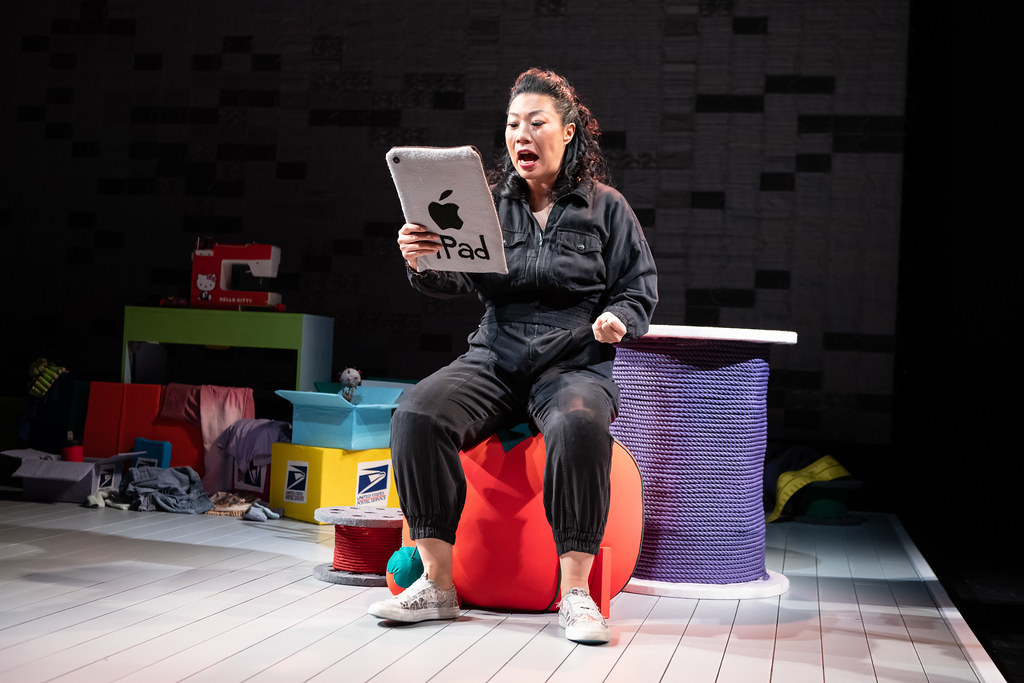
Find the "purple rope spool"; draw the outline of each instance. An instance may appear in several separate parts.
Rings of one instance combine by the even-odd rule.
[[[612,374],[621,391],[621,407],[611,432],[634,453],[642,474],[645,515],[644,537],[634,577],[651,581],[722,584],[762,580],[768,577],[765,567],[765,518],[762,506],[762,486],[766,433],[767,344],[746,342],[653,337],[619,345]]]

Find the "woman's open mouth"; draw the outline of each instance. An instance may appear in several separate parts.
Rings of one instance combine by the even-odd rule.
[[[535,166],[539,158],[537,154],[529,150],[520,150],[517,154],[517,160],[520,168],[527,170]]]

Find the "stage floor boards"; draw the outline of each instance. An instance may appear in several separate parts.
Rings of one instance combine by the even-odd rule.
[[[311,576],[314,565],[332,562],[334,529],[285,519],[259,523],[228,517],[137,512],[0,500],[0,681],[108,681],[130,678],[148,681],[329,681],[351,683],[362,681],[572,681],[802,682],[807,681],[1004,681],[894,516],[863,514],[857,526],[819,526],[788,522],[768,525],[768,568],[785,574],[791,589],[780,597],[748,600],[696,600],[620,593],[611,604],[612,643],[596,648],[564,641],[555,614],[509,614],[468,609],[459,620],[389,628],[365,613],[368,604],[389,595],[386,588],[360,588],[322,582]]]

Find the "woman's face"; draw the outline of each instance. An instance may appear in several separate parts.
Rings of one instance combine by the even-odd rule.
[[[551,189],[558,175],[567,143],[572,139],[575,129],[575,123],[565,125],[555,109],[554,101],[550,96],[530,93],[524,93],[515,97],[509,105],[505,136],[508,152],[515,169],[527,182],[531,190],[538,188]]]

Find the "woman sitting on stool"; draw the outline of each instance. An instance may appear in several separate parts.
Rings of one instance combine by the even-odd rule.
[[[571,641],[602,644],[610,639],[607,625],[587,591],[591,568],[602,539],[608,514],[612,444],[609,426],[618,409],[618,390],[612,380],[613,343],[645,334],[657,299],[656,267],[638,221],[622,195],[604,183],[607,178],[597,122],[563,76],[534,68],[520,75],[511,89],[505,133],[508,156],[490,177],[504,243],[508,274],[473,274],[429,270],[417,272],[417,260],[438,253],[440,236],[419,225],[404,224],[397,239],[413,288],[433,296],[449,297],[476,292],[486,310],[465,354],[405,392],[392,419],[392,459],[400,503],[425,568],[424,575],[401,594],[369,606],[370,615],[403,622],[455,618],[460,614],[452,573],[452,550],[467,490],[459,453],[527,413],[543,435],[547,450],[542,495],[559,557],[561,598],[558,621]]]

